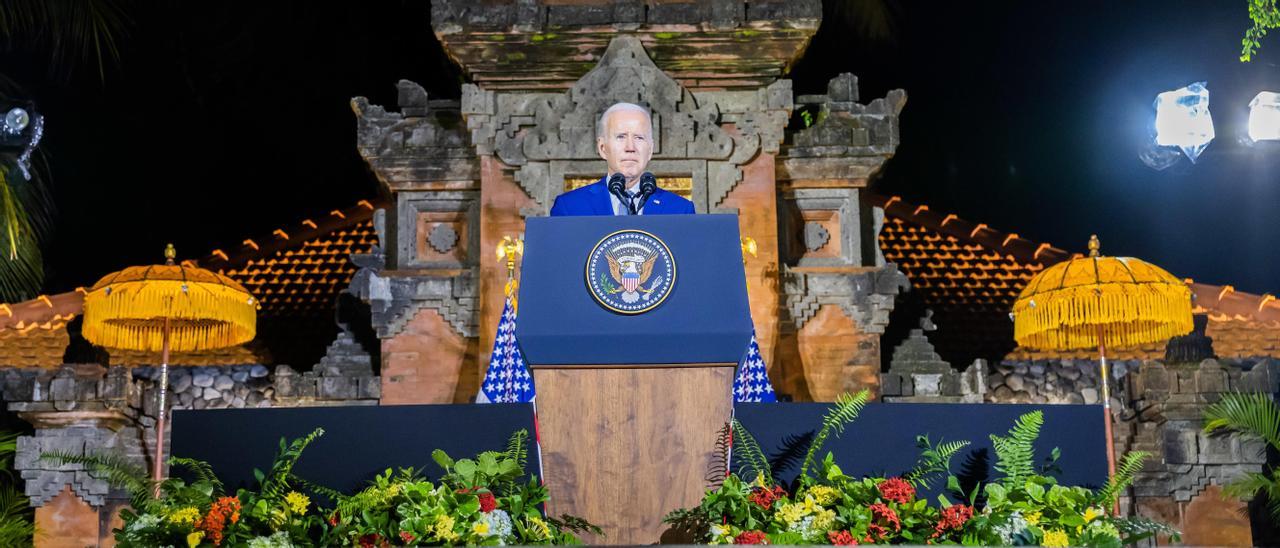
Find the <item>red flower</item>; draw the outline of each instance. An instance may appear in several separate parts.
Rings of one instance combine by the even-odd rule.
[[[328,523],[332,526],[337,526],[339,522],[339,515],[336,510],[328,519]]]
[[[498,504],[494,495],[490,492],[478,493],[478,497],[480,508],[483,513],[489,513],[496,509]]]
[[[769,544],[767,536],[763,531],[755,530],[751,531],[745,531],[736,536],[734,540],[734,544]]]
[[[385,541],[380,534],[374,533],[359,536],[358,543],[361,548],[376,548],[388,545]]]
[[[841,531],[832,531],[828,533],[828,541],[833,545],[859,545],[858,541],[854,538],[848,530],[843,530]]]
[[[411,543],[415,537],[414,535],[407,531],[401,531],[399,535],[403,543],[407,544]]]
[[[787,496],[786,490],[779,486],[775,486],[770,489],[766,489],[758,486],[752,488],[752,494],[748,497],[750,501],[767,510],[771,508],[772,504],[780,498]]]
[[[967,521],[973,517],[973,508],[966,505],[953,505],[942,510],[939,522],[935,527],[935,534],[930,538],[935,538],[940,536],[947,531],[956,531],[962,528]]]
[[[894,510],[886,505],[881,503],[877,503],[869,506],[872,516],[872,523],[868,523],[868,538],[873,539],[867,542],[877,542],[885,539],[889,533],[888,527],[891,525],[895,533],[901,530],[901,523],[899,518]]]
[[[906,481],[896,477],[883,480],[877,487],[880,492],[882,497],[886,500],[903,504],[909,503],[915,497],[915,489]]]

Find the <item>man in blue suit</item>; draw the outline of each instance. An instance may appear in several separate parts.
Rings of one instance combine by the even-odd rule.
[[[617,215],[693,214],[695,210],[692,202],[668,191],[656,189],[645,201],[640,194],[641,180],[653,151],[651,117],[646,108],[630,103],[617,103],[604,112],[597,124],[597,149],[601,157],[607,162],[608,172],[600,181],[562,194],[556,198],[550,212],[551,216]],[[609,191],[609,179],[619,173],[625,181],[624,190],[616,194]]]

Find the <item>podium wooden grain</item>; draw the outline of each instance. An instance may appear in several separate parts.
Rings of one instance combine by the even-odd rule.
[[[661,520],[669,511],[698,504],[716,461],[716,438],[731,416],[734,363],[661,366],[537,366],[533,372],[538,393],[536,406],[543,463],[543,477],[550,494],[548,515],[574,514],[604,528],[606,537],[583,539],[594,544],[656,544],[667,527]]]

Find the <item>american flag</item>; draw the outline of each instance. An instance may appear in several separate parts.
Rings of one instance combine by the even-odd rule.
[[[532,378],[520,352],[515,335],[516,323],[516,310],[511,297],[507,297],[497,331],[489,365],[480,392],[477,396],[477,403],[523,403],[533,401],[535,394]]]
[[[739,365],[733,388],[735,402],[776,402],[777,398],[767,374],[766,366],[761,356],[754,330],[750,342]]]

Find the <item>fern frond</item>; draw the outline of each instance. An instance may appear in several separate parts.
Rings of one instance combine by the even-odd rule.
[[[1126,517],[1112,521],[1121,535],[1121,544],[1128,546],[1136,545],[1140,541],[1160,535],[1168,537],[1169,541],[1173,543],[1180,543],[1180,531],[1164,523],[1146,517]]]
[[[1106,486],[1095,494],[1093,498],[1093,504],[1104,505],[1108,507],[1112,506],[1121,492],[1128,488],[1134,480],[1136,475],[1142,468],[1144,461],[1151,456],[1149,452],[1135,451],[1125,454],[1115,474],[1108,482]]]
[[[179,457],[170,457],[168,461],[171,466],[180,466],[189,470],[193,473],[198,481],[209,483],[213,488],[214,495],[221,495],[224,491],[224,485],[217,477],[212,468],[207,462],[194,459]]]
[[[288,480],[290,484],[311,492],[313,494],[325,497],[335,504],[347,496],[339,491],[310,481],[295,474],[290,473]]]
[[[845,426],[855,420],[866,403],[868,398],[868,391],[864,389],[855,395],[842,394],[837,397],[835,404],[828,412],[824,419],[821,427],[815,436],[803,461],[799,476],[802,480],[808,477],[808,473],[815,465],[815,456],[825,443],[827,439],[833,432],[838,436],[842,433]]]
[[[752,478],[762,474],[767,485],[772,486],[774,482],[767,458],[755,439],[743,425],[735,417],[731,422],[733,437],[733,444],[752,470]]]
[[[82,466],[95,475],[104,478],[111,486],[124,489],[129,493],[132,505],[141,511],[154,497],[153,482],[144,468],[117,454],[102,454],[82,455],[56,451],[42,454],[39,459],[61,465],[73,464]]]
[[[268,499],[277,499],[284,496],[284,491],[289,487],[288,483],[293,467],[307,446],[325,433],[322,428],[317,428],[308,435],[295,440],[283,451],[276,458],[269,473],[265,476],[261,490],[262,496]]]
[[[903,479],[909,482],[918,489],[929,489],[934,479],[950,471],[950,459],[962,449],[968,446],[971,442],[963,440],[948,442],[939,442],[936,446],[932,444],[927,436],[919,436],[916,443],[922,450],[920,458],[915,468],[903,475]]]
[[[997,457],[997,461],[993,468],[1003,475],[1003,482],[1007,486],[1021,485],[1024,480],[1035,473],[1034,460],[1034,445],[1043,424],[1043,413],[1038,410],[1023,414],[1015,420],[1015,424],[1006,437],[990,435]]]
[[[1234,431],[1260,438],[1275,449],[1280,450],[1280,409],[1270,395],[1265,393],[1231,393],[1225,395],[1217,402],[1205,409],[1205,432],[1210,434],[1221,431]]]
[[[529,435],[526,429],[520,429],[513,433],[509,438],[507,448],[504,454],[505,458],[513,460],[516,462],[522,472],[527,470],[528,444],[528,439]]]

